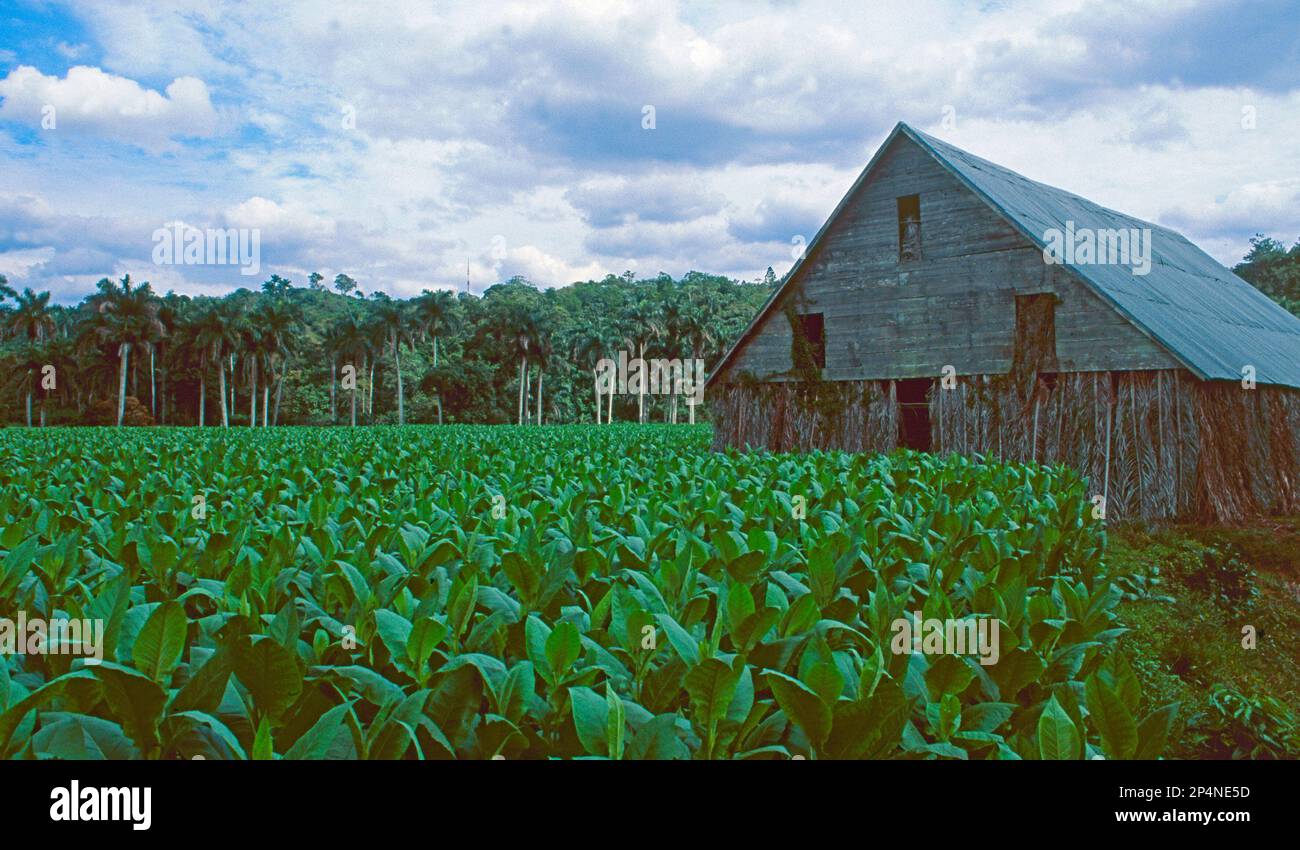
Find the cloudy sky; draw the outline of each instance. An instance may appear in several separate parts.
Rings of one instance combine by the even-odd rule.
[[[222,293],[278,272],[304,285],[308,272],[351,273],[365,290],[407,296],[426,288],[464,287],[467,262],[474,291],[519,273],[546,287],[631,270],[643,275],[700,270],[750,278],[791,265],[792,241],[810,238],[894,124],[900,120],[1037,179],[1181,230],[1225,264],[1238,259],[1257,230],[1291,242],[1300,236],[1300,17],[1292,0],[1225,2],[1035,0],[1031,2],[631,2],[522,3],[150,2],[5,0],[0,9],[0,269],[14,284],[52,290],[59,301],[76,301],[101,277],[129,272],[165,291]],[[260,235],[261,269],[250,277],[229,266],[154,263],[155,231],[178,220],[197,227],[256,228]]]

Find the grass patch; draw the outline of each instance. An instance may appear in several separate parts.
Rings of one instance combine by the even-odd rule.
[[[1108,560],[1127,594],[1120,608],[1121,619],[1133,629],[1120,642],[1127,650],[1151,707],[1177,701],[1181,706],[1167,756],[1177,758],[1300,757],[1300,729],[1291,706],[1300,705],[1300,655],[1294,637],[1300,627],[1300,518],[1235,528],[1163,527],[1152,529],[1123,526],[1109,535]],[[1255,648],[1243,646],[1247,627],[1254,628]]]

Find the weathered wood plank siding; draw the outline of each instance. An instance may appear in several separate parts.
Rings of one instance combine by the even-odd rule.
[[[882,156],[875,169],[844,209],[783,299],[797,298],[798,312],[824,312],[826,340],[826,379],[839,381],[936,376],[949,364],[961,375],[1006,373],[1012,364],[1016,295],[1053,291],[1060,299],[1056,309],[1057,353],[1061,372],[1176,368],[1178,362],[1065,269],[1044,264],[1041,252],[911,140],[900,135]],[[791,368],[791,329],[779,301],[735,356],[730,374],[748,371],[762,380],[778,379]],[[898,261],[897,197],[912,194],[920,195],[922,260],[904,263]]]

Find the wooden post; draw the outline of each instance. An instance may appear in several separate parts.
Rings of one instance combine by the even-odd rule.
[[[1157,398],[1159,435],[1156,458],[1157,475],[1163,479],[1165,472],[1164,463],[1164,449],[1166,445],[1163,387],[1163,371],[1158,369],[1156,373],[1157,381]]]
[[[1181,513],[1180,500],[1182,496],[1181,459],[1183,436],[1181,428],[1181,407],[1180,400],[1181,392],[1178,371],[1174,369],[1174,389],[1175,435],[1174,445],[1175,459],[1175,488],[1174,511],[1176,517]]]
[[[1108,398],[1106,417],[1105,454],[1104,453],[1105,465],[1103,483],[1103,511],[1108,510],[1108,491],[1111,448],[1111,433],[1114,416],[1114,398]],[[1096,380],[1094,376],[1094,385]]]
[[[1035,387],[1035,395],[1031,452],[1030,458],[1031,462],[1037,462],[1037,438],[1039,422],[1039,400]]]
[[[1138,509],[1140,514],[1145,517],[1145,488],[1143,478],[1143,466],[1141,462],[1141,443],[1139,437],[1138,419],[1136,399],[1136,376],[1130,373],[1130,392],[1131,414],[1134,442],[1135,465],[1137,472],[1139,499]]]

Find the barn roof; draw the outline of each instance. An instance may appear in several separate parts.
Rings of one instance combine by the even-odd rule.
[[[883,151],[902,133],[915,142],[1019,230],[1031,243],[1044,248],[1049,229],[1064,231],[1070,221],[1076,230],[1149,229],[1151,233],[1151,268],[1147,275],[1135,275],[1127,264],[1063,263],[1120,313],[1163,347],[1201,379],[1241,381],[1243,366],[1254,366],[1257,383],[1300,387],[1300,320],[1173,230],[1106,208],[1074,194],[1032,180],[899,123],[752,324],[719,364],[719,372],[787,286],[795,279],[846,202],[870,174]]]

